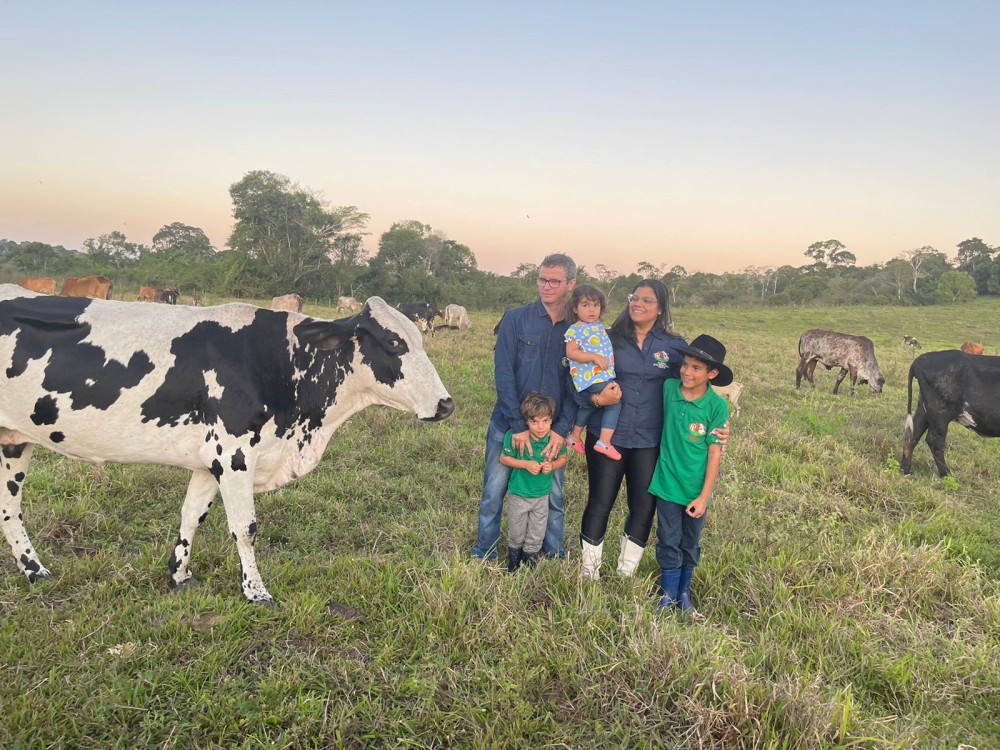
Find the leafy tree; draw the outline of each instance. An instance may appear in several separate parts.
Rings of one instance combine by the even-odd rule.
[[[903,260],[910,266],[912,282],[912,290],[915,295],[917,292],[917,283],[919,279],[925,277],[928,273],[926,267],[921,270],[935,255],[944,256],[931,246],[924,246],[903,253],[898,257]]]
[[[680,265],[675,265],[663,276],[663,281],[670,294],[670,300],[671,304],[677,304],[677,293],[680,287],[688,276],[688,273],[684,267]]]
[[[952,270],[942,274],[935,289],[935,297],[939,303],[949,304],[969,302],[976,297],[976,283],[972,276],[966,272]]]
[[[84,251],[96,264],[108,263],[119,269],[125,266],[134,265],[147,248],[139,243],[130,242],[122,232],[116,230],[95,239],[91,237],[84,241]]]
[[[996,261],[992,258],[997,249],[991,247],[977,237],[973,237],[958,244],[958,250],[955,261],[958,270],[970,274],[975,281],[977,293],[982,294],[990,293],[989,284]]]
[[[325,290],[330,281],[331,254],[340,235],[356,233],[367,221],[369,216],[352,207],[330,208],[314,194],[292,183],[287,177],[266,171],[251,171],[229,189],[233,202],[234,227],[228,242],[229,248],[246,257],[245,274],[240,286],[264,293],[286,292],[291,289],[303,291]]]
[[[845,246],[839,241],[835,239],[815,242],[808,247],[804,254],[809,257],[813,258],[817,265],[826,265],[827,261],[833,262],[833,258],[839,255],[846,250]]]
[[[159,253],[164,257],[176,258],[180,256],[189,256],[195,259],[204,260],[210,259],[216,250],[203,230],[199,228],[186,225],[179,222],[174,222],[168,225],[164,225],[152,238],[152,252]]]
[[[646,261],[642,261],[637,264],[636,272],[641,278],[660,279],[663,275],[662,265],[657,265]]]
[[[827,257],[831,265],[835,267],[841,267],[854,266],[856,262],[856,255],[845,249],[841,249],[830,252]]]

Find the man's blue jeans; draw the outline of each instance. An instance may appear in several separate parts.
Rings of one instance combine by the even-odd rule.
[[[485,465],[482,496],[480,502],[476,543],[472,548],[472,556],[490,560],[497,558],[497,547],[500,535],[504,500],[507,490],[511,470],[499,462],[503,445],[504,433],[491,422],[488,428],[485,453]],[[564,519],[564,499],[563,488],[565,468],[553,473],[553,485],[549,497],[549,511],[546,531],[541,551],[544,556],[564,558],[566,554],[563,545]]]

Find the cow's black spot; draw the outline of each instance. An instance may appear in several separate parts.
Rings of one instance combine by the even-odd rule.
[[[176,556],[176,551],[171,553],[170,559],[168,562],[168,570],[171,575],[175,574],[179,570],[180,562]]]
[[[12,497],[16,497],[19,491],[20,486],[17,482],[13,481],[7,481],[7,488],[9,493]]]
[[[36,561],[28,557],[31,551],[29,548],[25,553],[23,553],[20,559],[26,571],[30,571],[36,574],[40,569],[40,564]]]
[[[59,443],[65,440],[65,434],[59,431],[55,431],[50,434],[49,439],[54,443]]]
[[[222,455],[223,451],[221,444],[217,444],[216,449],[217,455]]]
[[[80,317],[93,301],[81,298],[35,297],[0,301],[0,335],[16,335],[16,342],[6,374],[8,378],[17,378],[25,372],[30,362],[48,357],[41,386],[46,392],[69,394],[71,409],[77,410],[92,407],[105,410],[119,399],[123,391],[135,387],[154,367],[145,352],[134,352],[127,365],[108,358],[102,348],[83,341],[92,333],[90,324],[79,322]]]
[[[221,478],[224,470],[220,462],[216,458],[212,463],[209,469],[210,472],[216,480],[218,482]]]
[[[49,394],[38,399],[35,404],[34,410],[30,417],[33,423],[37,425],[48,425],[55,424],[58,418],[59,412],[58,406],[56,400]]]
[[[4,445],[2,448],[3,455],[7,458],[20,458],[27,445],[26,443],[20,443],[22,444]]]
[[[208,513],[207,511],[201,515],[198,520],[198,525],[200,526],[206,520]]]
[[[254,521],[249,524],[248,531],[250,537],[251,543],[255,543],[257,532],[257,523],[258,522]]]
[[[231,466],[234,471],[246,471],[247,467],[244,454],[238,447],[232,458]]]
[[[17,472],[14,477],[16,481],[21,482],[23,481],[25,477],[25,473],[23,472]]]

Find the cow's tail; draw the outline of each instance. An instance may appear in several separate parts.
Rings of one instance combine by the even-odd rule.
[[[914,375],[914,367],[916,363],[914,360],[909,369],[908,375],[907,392],[907,416],[904,427],[904,445],[909,445],[912,439],[913,431],[912,402],[912,386]]]

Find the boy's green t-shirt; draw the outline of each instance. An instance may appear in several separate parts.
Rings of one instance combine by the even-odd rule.
[[[649,489],[650,493],[666,501],[687,505],[699,495],[704,485],[709,445],[717,442],[712,430],[724,425],[728,419],[728,403],[709,386],[704,395],[692,401],[686,400],[680,390],[681,382],[677,379],[667,379],[664,383],[664,424],[660,447],[660,453]]]
[[[539,498],[548,495],[551,491],[553,476],[552,472],[547,474],[539,472],[536,476],[523,469],[512,469],[508,487],[508,491],[521,497],[530,498]],[[514,450],[512,441],[513,431],[508,431],[505,435],[502,450],[503,454],[520,460],[529,460],[538,463],[545,462],[542,453],[550,439],[548,434],[539,441],[529,436],[532,454],[529,456],[526,451],[519,452]],[[556,458],[566,455],[567,451],[565,443]]]

